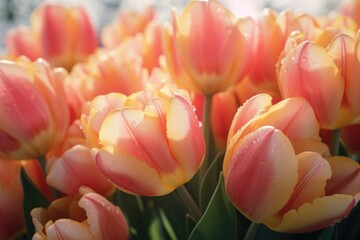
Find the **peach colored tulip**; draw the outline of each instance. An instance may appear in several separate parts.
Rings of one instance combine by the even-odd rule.
[[[113,192],[114,187],[99,171],[90,153],[90,149],[82,145],[75,145],[75,146],[66,151],[60,158],[54,159],[48,164],[48,168],[47,181],[49,185],[67,195],[75,195],[80,187],[84,185],[88,186],[101,195],[106,196]]]
[[[360,199],[360,165],[348,157],[329,157],[327,146],[320,142],[318,135],[319,130],[313,110],[303,98],[289,98],[272,106],[270,96],[264,94],[255,96],[249,100],[240,108],[234,118],[229,135],[229,139],[223,166],[226,191],[233,204],[247,217],[256,223],[262,223],[275,231],[284,232],[312,232],[330,226],[347,216]]]
[[[129,239],[129,229],[122,211],[111,203],[105,198],[98,194],[82,188],[80,190],[81,194],[73,197],[67,196],[53,201],[47,209],[41,208],[34,208],[31,213],[36,230],[36,232],[33,237],[34,240],[59,239],[69,240],[72,239],[95,239],[99,240],[112,239]]]
[[[159,58],[164,54],[162,33],[163,31],[163,24],[158,23],[154,21],[148,23],[147,27],[145,29],[143,34],[138,35],[133,39],[137,40],[138,52],[142,57],[143,67],[151,71],[155,67],[160,67],[160,62]]]
[[[96,96],[113,92],[119,92],[127,95],[142,90],[144,87],[144,71],[142,67],[142,61],[141,57],[130,44],[123,44],[114,50],[100,50],[95,54],[89,57],[85,63],[80,63],[74,66],[69,78],[66,79],[66,91],[69,101],[73,119],[79,118],[82,106],[86,101],[90,101]]]
[[[35,159],[42,155],[44,155],[62,141],[66,133],[69,123],[69,114],[68,105],[66,101],[63,82],[66,74],[60,69],[51,70],[48,64],[42,59],[32,62],[25,58],[19,58],[17,62],[4,61],[0,61],[0,113],[1,117],[0,122],[0,153],[0,157],[19,159]]]
[[[257,20],[254,30],[254,42],[253,59],[257,60],[251,67],[247,76],[236,85],[236,90],[241,101],[243,102],[255,95],[261,93],[266,93],[272,96],[275,101],[281,100],[281,96],[277,81],[277,75],[276,68],[280,64],[279,60],[284,57],[284,49],[288,48],[292,45],[292,41],[296,41],[298,44],[306,40],[315,41],[320,45],[326,47],[337,34],[342,33],[346,33],[354,38],[358,26],[348,17],[337,14],[330,14],[321,18],[305,14],[298,15],[289,11],[278,13],[270,9],[264,9]]]
[[[115,48],[128,38],[134,36],[139,33],[143,33],[150,22],[154,19],[155,15],[155,10],[151,7],[146,7],[143,12],[136,12],[134,11],[121,9],[118,13],[117,17],[114,21],[110,23],[105,26],[101,33],[101,40],[103,44],[106,48]]]
[[[307,99],[313,108],[321,127],[328,129],[334,129],[343,127],[351,124],[355,124],[359,122],[360,112],[360,105],[358,99],[358,93],[360,90],[360,85],[359,80],[360,74],[357,70],[360,66],[360,55],[359,38],[354,39],[349,36],[344,34],[340,34],[333,38],[329,45],[325,48],[313,42],[306,41],[289,49],[281,63],[278,80],[279,86],[283,97],[303,97]]]
[[[168,68],[174,80],[179,86],[188,90],[206,94],[213,94],[217,92],[224,91],[237,83],[245,74],[251,61],[251,41],[252,35],[250,30],[253,26],[254,22],[249,18],[237,20],[231,12],[223,6],[216,0],[201,1],[197,0],[191,0],[182,14],[178,16],[173,11],[172,20],[172,29],[169,28],[164,30],[164,50]]]
[[[360,1],[358,0],[342,0],[341,3],[339,11],[343,14],[347,15],[353,18],[358,25],[360,26],[360,14],[359,16],[360,8]]]
[[[31,19],[31,28],[20,27],[12,29],[7,35],[5,40],[10,56],[16,57],[22,55],[28,56],[32,61],[40,57],[44,58],[50,62],[52,66],[59,67],[63,67],[69,69],[76,63],[85,60],[87,56],[93,53],[98,46],[97,37],[94,29],[86,12],[83,7],[57,4],[51,3],[45,3],[36,8],[32,14]]]
[[[159,89],[146,90],[130,95],[126,100],[123,108],[114,108],[111,112],[107,109],[110,104],[104,101],[103,106],[99,105],[93,114],[82,116],[84,132],[98,132],[93,141],[91,133],[86,135],[90,137],[90,142],[99,141],[95,146],[94,152],[97,165],[101,172],[121,189],[128,192],[141,195],[152,196],[167,194],[191,179],[200,167],[205,153],[205,145],[204,140],[199,122],[194,112],[188,96],[186,92],[167,86]]]
[[[20,179],[20,168],[23,167],[28,175],[35,184],[45,195],[49,196],[49,190],[46,186],[45,179],[42,172],[41,167],[38,161],[12,161],[8,159],[0,159],[0,226],[0,239],[13,239],[21,234],[25,233],[25,225],[23,209],[23,192]]]

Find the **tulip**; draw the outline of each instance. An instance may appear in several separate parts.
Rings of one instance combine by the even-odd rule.
[[[360,74],[357,70],[360,66],[360,55],[359,40],[344,34],[340,34],[333,39],[326,49],[323,47],[313,42],[306,41],[290,49],[286,54],[281,63],[278,80],[279,85],[283,97],[303,97],[308,100],[315,112],[321,128],[334,130],[348,125],[359,123],[360,111],[360,107],[357,94],[360,90],[359,78]]]
[[[90,101],[96,96],[114,92],[119,92],[127,95],[141,90],[144,86],[144,72],[142,66],[142,60],[140,55],[128,44],[124,44],[113,50],[100,50],[95,54],[89,57],[86,62],[75,65],[71,72],[70,77],[66,79],[66,91],[69,101],[72,115],[72,119],[76,119],[80,117],[82,110],[82,106],[86,101]]]
[[[58,199],[52,202],[48,208],[36,208],[32,210],[31,214],[36,231],[33,237],[34,240],[57,239],[100,239],[129,239],[129,229],[124,216],[120,208],[115,206],[102,196],[89,190],[85,190],[80,188],[81,195],[71,197],[69,196]]]
[[[31,28],[25,28],[22,27],[13,29],[8,33],[5,40],[9,51],[9,55],[15,57],[22,55],[28,56],[32,61],[40,57],[44,58],[50,62],[53,67],[63,67],[69,69],[76,63],[85,60],[87,56],[93,53],[98,46],[97,37],[94,29],[86,12],[82,6],[68,6],[57,4],[46,3],[41,5],[34,10],[31,17]]]
[[[121,9],[118,13],[117,17],[114,21],[110,23],[105,26],[101,33],[101,38],[103,45],[107,48],[115,48],[121,44],[125,40],[136,35],[136,34],[143,33],[150,22],[154,19],[155,15],[155,10],[151,7],[146,7],[143,12],[139,12],[128,10]]]
[[[269,95],[262,94],[249,99],[238,111],[230,128],[228,144],[223,164],[223,171],[225,182],[225,188],[230,200],[238,210],[255,223],[262,223],[274,231],[292,233],[309,232],[318,230],[334,224],[347,216],[356,205],[360,198],[360,165],[349,158],[337,156],[330,157],[326,145],[320,142],[318,125],[313,110],[303,98],[288,98],[272,106]]]
[[[22,159],[35,159],[42,155],[44,155],[62,141],[66,133],[69,123],[69,112],[65,96],[63,81],[65,74],[61,69],[51,70],[48,64],[42,59],[32,62],[25,58],[21,58],[16,62],[0,61],[0,116],[1,114],[0,125],[0,156],[5,158]]]
[[[101,195],[106,196],[113,192],[114,188],[112,184],[99,171],[90,153],[90,149],[82,145],[75,145],[75,146],[66,151],[62,156],[49,162],[48,167],[47,181],[49,185],[67,195],[75,195],[80,187],[84,185],[89,187]]]
[[[20,177],[20,168],[23,166],[27,174],[35,185],[47,196],[49,196],[49,190],[47,189],[45,180],[39,162],[35,161],[12,161],[8,159],[0,159],[0,226],[1,224],[0,233],[0,239],[14,239],[25,232],[25,225],[23,203],[23,192]]]
[[[98,136],[95,136],[101,146],[95,145],[94,152],[96,163],[100,171],[118,187],[124,191],[140,195],[154,196],[167,194],[191,179],[199,168],[204,157],[205,147],[204,140],[198,120],[186,92],[166,86],[158,90],[146,90],[130,95],[126,100],[123,108],[116,108],[109,112],[106,107],[110,105],[104,104],[104,110],[99,107],[97,113],[89,116],[82,115],[83,127],[85,132],[98,132]],[[94,130],[87,130],[93,126]]]
[[[358,25],[360,26],[360,17],[358,13],[360,12],[360,1],[358,0],[342,0],[341,3],[339,11],[343,14],[344,14],[353,18]]]
[[[215,0],[202,1],[196,0],[191,0],[184,11],[180,16],[176,16],[175,11],[172,16],[172,29],[169,28],[164,31],[164,50],[166,58],[166,63],[171,75],[178,86],[187,90],[207,94],[213,94],[217,92],[224,91],[237,83],[245,74],[252,59],[249,59],[251,49],[250,45],[251,33],[248,29],[252,28],[253,22],[250,18],[237,20],[231,12]]]

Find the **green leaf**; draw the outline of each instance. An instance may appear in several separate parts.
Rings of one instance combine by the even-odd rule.
[[[339,223],[334,226],[339,226],[338,238],[341,239],[345,239],[345,236],[347,240],[356,240],[360,239],[360,227],[359,229],[360,223],[360,204],[358,203],[357,205],[352,211],[349,215],[349,216],[344,219]]]
[[[20,171],[22,187],[24,195],[23,202],[24,214],[27,231],[28,239],[31,239],[33,235],[35,232],[35,228],[33,224],[32,219],[30,214],[33,209],[39,207],[44,207],[44,208],[48,207],[50,203],[49,201],[41,192],[31,180],[28,176],[26,172],[22,166],[21,171],[21,173]]]
[[[335,226],[334,226],[324,229],[320,235],[317,239],[318,240],[336,240],[338,239],[337,235],[338,227],[337,225]]]
[[[233,239],[237,239],[236,219],[235,214],[235,210],[233,206],[228,199],[225,192],[224,181],[221,173],[221,175],[218,184],[207,208],[203,216],[195,227],[191,234],[189,238],[190,240],[205,239],[225,239],[229,240]]]
[[[200,209],[203,211],[205,209],[209,202],[219,181],[219,174],[222,168],[222,164],[225,152],[223,151],[222,151],[218,153],[216,157],[207,170],[201,183],[199,201],[200,205]]]
[[[186,216],[187,212],[186,208],[180,198],[178,194],[177,195],[175,191],[171,193],[163,196],[154,197],[153,199],[159,211],[163,211],[164,215],[165,215],[168,222],[163,224],[170,224],[170,225],[176,236],[180,239],[186,239],[188,235],[187,236],[186,229]]]

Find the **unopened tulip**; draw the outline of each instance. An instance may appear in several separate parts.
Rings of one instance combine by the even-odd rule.
[[[165,86],[159,90],[154,89],[142,91],[129,96],[126,100],[123,108],[115,108],[111,111],[105,110],[108,105],[104,104],[104,112],[100,107],[95,114],[82,116],[84,131],[89,132],[86,128],[93,127],[95,132],[99,129],[98,137],[99,147],[96,143],[94,151],[97,165],[101,172],[121,189],[128,192],[142,195],[153,196],[166,194],[190,180],[198,170],[204,157],[205,149],[204,140],[198,120],[194,112],[193,107],[186,92]]]
[[[53,201],[47,209],[43,208],[36,208],[32,210],[31,214],[36,231],[33,237],[34,240],[59,239],[69,240],[72,239],[96,239],[100,240],[111,239],[129,239],[129,229],[127,223],[123,214],[119,207],[115,206],[102,196],[89,190],[85,190],[80,188],[81,195],[64,197]]]
[[[294,97],[302,97],[308,100],[315,112],[321,128],[330,129],[340,128],[349,125],[358,123],[360,114],[360,105],[358,99],[358,93],[360,90],[360,85],[359,80],[360,74],[357,70],[360,66],[360,54],[359,39],[354,39],[349,36],[344,34],[339,34],[329,44],[327,49],[313,42],[306,41],[290,49],[285,55],[281,62],[279,73],[278,82],[283,98]]]
[[[168,68],[175,82],[181,87],[187,90],[207,94],[213,94],[217,92],[224,91],[234,85],[244,76],[251,61],[250,54],[251,50],[249,38],[253,37],[247,30],[252,28],[254,22],[250,19],[245,19],[237,20],[231,12],[223,6],[216,0],[201,1],[199,0],[191,0],[182,14],[178,16],[174,12],[172,16],[172,29],[166,29],[164,32],[164,50]]]
[[[23,191],[20,178],[20,170],[23,166],[27,174],[35,185],[48,197],[49,191],[46,186],[46,182],[41,169],[39,162],[34,160],[20,161],[12,161],[8,159],[0,159],[0,226],[0,239],[14,239],[24,233],[25,233],[25,224],[23,204]]]
[[[7,35],[6,40],[6,44],[8,48],[10,56],[16,57],[22,55],[28,56],[31,60],[41,57],[49,61],[52,66],[57,67],[63,67],[69,69],[76,63],[85,60],[87,56],[93,53],[98,46],[96,33],[84,8],[80,6],[74,6],[49,3],[45,3],[36,8],[31,17],[31,28],[20,27],[12,29]]]
[[[91,156],[90,149],[82,145],[77,145],[66,151],[61,157],[60,157],[49,162],[47,178],[48,184],[58,190],[67,195],[75,195],[80,187],[84,185],[89,187],[101,195],[106,196],[113,192],[114,189],[113,184],[110,183],[105,176],[101,174]]]
[[[231,201],[239,211],[255,223],[263,223],[274,231],[293,233],[316,231],[334,224],[348,215],[360,198],[360,165],[348,157],[329,157],[327,146],[320,142],[318,125],[313,110],[305,100],[300,98],[289,98],[272,106],[270,96],[262,94],[251,98],[241,107],[235,116],[229,134],[229,139],[223,166],[223,170],[226,191]]]
[[[69,114],[68,105],[66,101],[63,82],[65,74],[61,69],[51,70],[47,62],[41,59],[32,62],[25,58],[21,58],[16,62],[4,61],[0,61],[0,124],[0,157],[19,159],[35,159],[42,155],[44,155],[62,141],[66,133],[69,123]]]

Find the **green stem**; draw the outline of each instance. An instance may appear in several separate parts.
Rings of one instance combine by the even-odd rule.
[[[330,147],[330,151],[332,156],[337,156],[339,154],[340,144],[340,129],[334,129],[336,130],[332,130],[331,135]]]
[[[213,156],[216,151],[216,148],[214,139],[211,126],[211,116],[212,94],[207,94],[209,95],[205,95],[204,109],[203,114],[203,123],[202,128],[206,146],[206,151],[204,160],[202,165],[200,169],[200,182],[201,182],[204,176],[206,171],[211,163],[211,160]]]
[[[182,185],[175,190],[184,204],[187,209],[187,210],[197,223],[201,218],[202,216],[202,214],[200,210],[195,202],[187,190],[184,185]]]
[[[262,224],[259,224],[252,222],[244,238],[244,240],[252,240],[256,239],[256,236],[258,232],[261,225]]]

